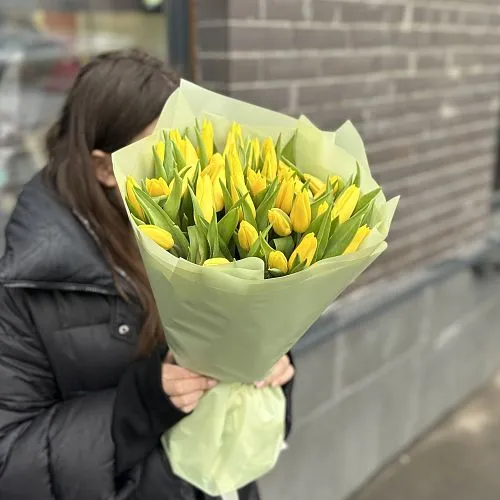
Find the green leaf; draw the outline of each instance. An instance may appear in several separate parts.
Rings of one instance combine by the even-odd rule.
[[[189,191],[191,198],[193,209],[193,214],[195,225],[202,230],[206,236],[208,232],[208,223],[204,217],[201,208],[193,190],[191,186],[188,186]]]
[[[277,178],[267,187],[265,194],[261,202],[258,206],[256,210],[256,217],[257,229],[261,231],[265,229],[269,223],[268,218],[268,213],[274,206],[279,189],[279,182]]]
[[[133,205],[129,202],[128,197],[125,200],[131,214],[135,218],[139,220],[141,220],[140,216],[139,218],[139,213],[138,213]]]
[[[186,162],[184,157],[182,153],[179,149],[177,145],[174,141],[170,141],[172,142],[174,158],[177,165],[177,169],[179,170],[183,170],[186,166]]]
[[[197,264],[202,265],[204,261],[208,258],[209,252],[208,243],[205,235],[203,231],[199,227],[195,226],[188,226],[188,233],[190,241],[190,251],[189,260]]]
[[[135,223],[138,226],[146,224],[132,213],[131,214],[132,218]]]
[[[323,219],[320,227],[318,233],[316,233],[318,244],[317,249],[315,255],[313,259],[313,263],[317,261],[322,259],[329,241],[331,225],[331,218],[332,206],[322,215],[326,215]]]
[[[229,241],[234,234],[238,225],[239,219],[239,208],[233,206],[224,216],[218,223],[218,228],[219,234],[223,242],[227,245]]]
[[[295,151],[296,142],[297,136],[297,131],[295,131],[295,132],[283,149],[281,153],[282,160],[286,159],[287,160],[293,164],[296,162]]]
[[[155,178],[163,178],[168,184],[168,178],[166,172],[164,168],[162,159],[159,156],[156,150],[156,148],[153,144],[152,149],[153,147],[154,163],[154,174]]]
[[[222,180],[222,179],[219,178],[219,180],[222,190],[224,202],[226,213],[230,210],[231,210],[234,204],[233,203],[231,195],[228,189]]]
[[[304,232],[304,236],[310,233],[314,233],[316,237],[318,236],[321,226],[323,222],[327,216],[328,213],[331,213],[331,207],[330,209],[322,213],[319,217],[315,217],[312,221],[309,227],[305,233]]]
[[[152,197],[152,198],[156,203],[162,207],[163,207],[164,202],[167,200],[168,196],[166,195],[162,195],[160,196]]]
[[[263,252],[261,246],[261,242],[259,238],[258,237],[251,247],[249,251],[247,256],[250,257],[261,257],[263,256]]]
[[[217,226],[217,221],[215,213],[211,221],[208,226],[207,239],[209,244],[210,252],[210,258],[220,257],[219,236]]]
[[[226,187],[227,189],[230,193],[231,187],[231,181],[232,177],[231,170],[230,162],[228,156],[225,156],[225,169]]]
[[[284,276],[284,274],[281,270],[274,268],[270,269],[268,269],[267,272],[268,273],[270,278],[276,278]]]
[[[268,230],[267,228],[266,237],[263,232],[259,232],[259,237],[260,245],[264,255],[266,262],[268,258],[270,253],[274,250],[269,244],[266,238],[267,234],[268,234],[271,227],[269,226]]]
[[[242,207],[244,219],[257,229],[258,229],[257,223],[254,215],[249,203],[247,199],[250,195],[249,192],[243,194],[239,188],[237,189],[238,194],[241,201],[242,199]]]
[[[360,226],[361,220],[361,216],[355,216],[343,224],[339,225],[331,237],[326,248],[323,259],[342,255],[351,242]]]
[[[359,162],[356,161],[357,169],[356,176],[354,177],[353,184],[360,188],[361,176],[361,170]]]
[[[354,215],[355,214],[362,209],[371,203],[377,196],[381,191],[381,188],[379,187],[364,195],[360,198],[354,211]]]
[[[209,162],[207,152],[201,136],[201,133],[198,127],[196,127],[195,130],[197,140],[199,149],[199,155],[201,167],[201,170],[205,169]]]
[[[280,133],[276,142],[275,147],[276,154],[278,165],[280,161],[282,153],[282,146],[281,148],[282,137],[281,133]]]
[[[219,234],[219,248],[221,255],[230,261],[230,262],[234,260],[234,257],[229,250],[228,247]]]
[[[282,162],[291,169],[292,169],[299,179],[303,182],[305,182],[305,178],[303,173],[290,161],[284,156],[282,156]]]
[[[134,188],[135,193],[145,212],[149,222],[162,228],[170,232],[171,233],[175,243],[179,248],[182,253],[182,257],[186,257],[189,249],[189,243],[186,237],[182,231],[158,205],[154,201],[148,194],[137,188]]]
[[[174,177],[174,172],[176,169],[176,164],[174,156],[173,142],[170,138],[167,131],[162,132],[164,136],[165,150],[165,155],[163,163],[163,166],[167,176],[167,182],[170,184]]]
[[[293,274],[301,271],[305,269],[307,265],[307,260],[301,261],[300,257],[298,254],[295,259],[289,272],[289,274]]]
[[[182,198],[182,180],[177,171],[174,171],[174,179],[173,188],[163,208],[172,220],[179,220],[179,209],[181,204]]]
[[[295,247],[295,243],[292,236],[287,236],[285,237],[277,238],[272,241],[276,250],[280,251],[289,259]]]
[[[339,216],[338,216],[334,218],[331,223],[329,235],[331,237],[334,233],[340,224],[339,220]]]

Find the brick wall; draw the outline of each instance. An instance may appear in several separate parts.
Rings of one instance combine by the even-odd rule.
[[[462,248],[482,237],[488,220],[493,168],[495,161],[499,104],[500,60],[500,2],[494,0],[198,0],[200,74],[202,83],[232,96],[294,115],[306,113],[319,127],[333,129],[348,117],[358,127],[366,142],[372,169],[389,196],[401,194],[402,200],[392,231],[390,249],[366,275],[365,280],[411,268],[440,258],[458,246]]]

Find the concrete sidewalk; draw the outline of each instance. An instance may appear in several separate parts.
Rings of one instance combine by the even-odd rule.
[[[464,406],[409,450],[354,496],[349,500],[500,500],[500,375],[489,386],[475,396]]]

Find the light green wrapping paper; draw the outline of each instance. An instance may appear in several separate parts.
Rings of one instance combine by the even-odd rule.
[[[277,461],[284,439],[285,400],[280,388],[255,389],[252,383],[265,377],[276,362],[291,349],[322,313],[386,248],[385,240],[399,199],[388,201],[381,192],[377,198],[372,222],[375,228],[358,251],[352,254],[323,260],[297,274],[264,281],[264,263],[258,258],[248,258],[223,267],[207,268],[176,258],[135,229],[136,235],[158,307],[168,344],[179,364],[189,369],[219,379],[222,383],[206,394],[193,414],[185,418],[164,436],[162,441],[174,473],[214,497],[236,490],[270,471]],[[214,122],[216,147],[222,149],[226,132],[233,121],[241,122],[244,135],[271,136],[276,140],[281,132],[284,144],[297,130],[296,163],[302,171],[325,178],[328,173],[340,174],[345,180],[356,171],[356,161],[361,165],[361,189],[364,194],[378,187],[370,173],[362,140],[349,121],[335,132],[322,132],[304,117],[296,119],[213,93],[183,80],[180,87],[167,102],[154,134],[113,154],[114,172],[124,198],[126,175],[139,180],[153,175],[152,145],[161,138],[161,129],[184,128],[207,116]]]

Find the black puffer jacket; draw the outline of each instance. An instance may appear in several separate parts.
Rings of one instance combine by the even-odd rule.
[[[6,232],[6,252],[0,263],[0,498],[7,500],[196,500],[206,498],[173,474],[158,444],[160,435],[182,417],[163,394],[160,382],[161,359],[158,353],[145,360],[137,361],[137,343],[141,320],[140,307],[123,301],[117,294],[111,273],[86,225],[60,204],[37,175],[24,189]],[[258,500],[256,488],[252,485],[239,495],[244,500]]]

